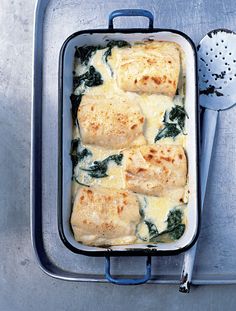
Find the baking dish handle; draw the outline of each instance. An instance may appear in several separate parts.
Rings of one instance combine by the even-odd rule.
[[[153,22],[154,18],[152,13],[149,11],[141,9],[123,9],[119,10],[116,10],[109,14],[109,29],[113,29],[114,28],[113,21],[114,18],[122,16],[140,16],[147,17],[149,20],[149,29],[152,29],[153,27]]]
[[[146,265],[146,274],[142,278],[132,279],[125,279],[127,278],[121,279],[114,278],[111,276],[110,269],[110,256],[106,256],[105,259],[105,275],[107,280],[112,283],[119,285],[137,285],[145,283],[151,278],[151,256],[147,256]]]

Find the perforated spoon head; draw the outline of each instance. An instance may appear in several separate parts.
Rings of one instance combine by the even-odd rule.
[[[214,110],[223,110],[228,109],[236,104],[236,34],[233,32],[226,29],[219,29],[209,32],[201,41],[197,48],[198,50],[198,60],[199,70],[198,75],[199,79],[199,83],[200,105],[203,107]]]

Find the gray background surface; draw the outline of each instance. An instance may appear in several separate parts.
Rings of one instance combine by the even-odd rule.
[[[55,280],[45,275],[38,267],[32,250],[30,238],[29,193],[30,137],[31,82],[33,23],[33,14],[35,1],[27,0],[18,1],[0,0],[0,23],[1,27],[0,42],[0,132],[1,142],[0,165],[0,281],[0,310],[111,310],[135,309],[140,310],[186,310],[190,308],[194,310],[235,310],[236,297],[235,292],[236,286],[208,286],[194,287],[189,295],[179,294],[177,286],[151,285],[144,285],[136,287],[119,287],[109,284],[73,283]],[[208,30],[222,27],[236,30],[236,1],[179,1],[164,0],[148,2],[158,6],[159,14],[156,19],[161,22],[155,26],[175,28],[185,31],[197,43]],[[77,1],[81,8],[81,14],[78,18],[87,28],[104,27],[104,23],[99,20],[108,17],[99,13],[109,4],[111,9],[132,7],[132,1],[97,1],[93,16],[91,8],[95,6],[93,1]],[[217,188],[220,196],[225,195],[220,191],[223,186],[215,181],[210,184],[209,190]],[[236,125],[231,125],[229,131],[233,131]],[[235,177],[235,164],[231,173]],[[90,17],[86,12],[90,6]],[[230,152],[236,152],[234,147]],[[231,211],[233,206],[227,206]],[[69,6],[71,1],[67,1]]]

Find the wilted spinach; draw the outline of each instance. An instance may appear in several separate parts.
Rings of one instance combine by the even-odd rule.
[[[120,154],[116,155],[112,155],[108,157],[101,161],[94,161],[92,165],[88,168],[81,168],[81,170],[89,172],[88,173],[88,175],[94,178],[103,178],[108,176],[107,173],[108,165],[109,161],[114,161],[117,165],[121,165],[122,157],[123,159],[123,154]]]
[[[155,224],[154,224],[149,220],[144,220],[144,223],[147,225],[149,233],[149,241],[154,243],[159,241],[158,240],[160,236],[168,234],[169,236],[172,240],[176,240],[180,238],[183,234],[185,230],[185,224],[182,224],[183,212],[179,209],[174,209],[169,212],[169,213],[167,217],[167,229],[159,233],[157,228]]]
[[[179,224],[182,222],[182,211],[178,209],[174,209],[170,211],[167,218],[167,230],[171,231],[172,230]]]
[[[118,48],[127,47],[127,46],[130,47],[131,45],[127,42],[123,40],[114,40],[110,41],[107,45],[107,49],[104,53],[103,56],[104,60],[107,64],[110,70],[111,74],[112,77],[113,75],[113,70],[108,61],[108,57],[111,56],[112,50],[113,47],[117,46]]]
[[[83,83],[84,83],[84,85],[88,87],[97,86],[103,84],[103,80],[101,74],[97,71],[96,70],[94,66],[90,66],[88,71],[85,73],[79,76],[74,76],[73,78],[73,82],[74,90]]]
[[[105,48],[99,45],[97,46],[89,46],[75,47],[76,51],[75,52],[75,57],[80,59],[81,63],[86,65],[88,64],[91,57],[96,51]],[[119,48],[127,46],[129,46],[131,45],[127,42],[123,40],[113,40],[109,42],[108,43],[106,47],[110,48],[103,54],[107,62],[107,56],[111,55],[111,49],[115,46],[119,47]],[[106,52],[106,56],[105,54]]]
[[[170,237],[174,240],[178,240],[183,234],[185,230],[185,224],[180,224],[176,226],[175,229],[172,229],[174,230],[169,232]]]
[[[183,131],[185,123],[185,117],[188,116],[184,108],[185,107],[183,107],[179,105],[175,105],[177,106],[173,107],[169,114],[169,119],[172,121],[176,121],[181,130]]]
[[[81,94],[82,95],[77,95],[71,94],[70,98],[71,102],[71,106],[72,106],[71,110],[73,121],[76,122],[77,118],[78,107],[79,107],[81,100],[83,95]]]
[[[73,176],[72,179],[72,180],[76,182],[80,185],[83,186],[90,187],[90,185],[85,184],[78,180],[77,177]]]
[[[159,235],[158,229],[157,228],[155,224],[148,220],[144,220],[144,222],[147,226],[149,231],[149,241],[151,242],[156,239]]]
[[[104,53],[104,59],[107,63],[107,57],[111,55],[111,51],[113,47],[117,46],[119,48],[126,47],[130,47],[131,45],[127,42],[123,40],[114,40],[110,41],[107,45],[107,49],[108,48]]]
[[[85,148],[81,145],[81,141],[78,137],[77,139],[73,139],[71,142],[71,149],[70,154],[73,167],[73,171],[74,169],[78,163],[79,162],[85,158],[85,157],[93,155],[91,154],[93,153],[89,150]]]
[[[89,60],[93,53],[97,51],[97,50],[103,48],[100,46],[84,46],[80,47],[76,47],[75,56],[75,57],[80,59],[81,63],[87,65],[89,61]]]
[[[168,120],[167,111],[166,110],[163,117],[163,121],[161,122],[166,123]]]
[[[167,218],[167,231],[172,239],[175,240],[180,238],[183,234],[185,230],[185,224],[182,224],[183,212],[179,209],[174,209],[170,211]]]
[[[160,129],[155,138],[154,141],[155,142],[163,138],[170,137],[174,138],[181,133],[181,130],[183,133],[185,122],[185,117],[188,116],[184,108],[185,107],[179,106],[181,105],[177,105],[172,108],[170,112],[165,111],[163,119],[164,127]]]
[[[164,122],[164,128],[160,129],[155,138],[154,141],[155,142],[163,138],[170,137],[171,137],[175,138],[181,131],[178,129],[176,124],[174,123],[172,123]]]

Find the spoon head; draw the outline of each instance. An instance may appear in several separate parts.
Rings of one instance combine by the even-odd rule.
[[[198,48],[199,82],[200,104],[203,107],[214,110],[224,110],[233,106],[236,102],[236,35],[234,32],[224,29],[218,29],[210,32],[200,41]]]

